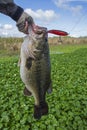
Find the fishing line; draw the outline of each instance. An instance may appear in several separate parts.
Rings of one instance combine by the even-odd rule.
[[[82,29],[74,31],[75,32],[87,32],[87,29]]]
[[[74,30],[75,30],[77,26],[87,14],[85,10],[85,15],[84,15],[78,19],[74,26],[72,27],[69,34]],[[79,32],[79,31],[78,30],[78,32]]]

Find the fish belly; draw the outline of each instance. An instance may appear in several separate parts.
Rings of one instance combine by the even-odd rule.
[[[22,80],[25,84],[28,90],[31,92],[35,99],[35,104],[38,105],[41,103],[39,102],[45,102],[45,98],[46,92],[47,91],[49,87],[51,82],[50,71],[50,62],[48,58],[44,57],[43,58],[34,60],[32,60],[32,64],[29,70],[25,65],[22,64],[20,68],[20,71]]]

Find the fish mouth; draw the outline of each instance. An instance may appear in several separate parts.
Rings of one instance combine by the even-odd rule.
[[[46,39],[47,39],[47,28],[44,27],[40,27],[41,26],[33,25],[33,26],[29,26],[29,37],[31,40],[32,41],[32,46],[33,46],[33,48],[37,49],[35,51],[38,55],[41,54],[42,51],[45,44],[46,43]],[[36,51],[37,50],[37,51]]]
[[[46,27],[42,27],[34,24],[32,26],[30,25],[28,30],[29,36],[31,34],[35,35],[36,33],[36,35],[45,34],[47,33],[47,28]]]
[[[33,29],[34,33],[38,34],[45,33],[47,32],[47,28],[36,25],[33,25]]]

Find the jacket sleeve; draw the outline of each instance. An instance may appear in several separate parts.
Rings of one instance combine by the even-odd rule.
[[[9,16],[10,17],[15,21],[16,21],[16,23],[22,14],[24,10],[22,10],[24,9],[19,6],[15,4],[13,0],[0,0],[0,13],[2,13]]]
[[[13,3],[15,1],[13,0],[0,0],[0,4],[3,3],[1,4]]]

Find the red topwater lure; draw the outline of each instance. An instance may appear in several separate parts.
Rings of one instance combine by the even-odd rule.
[[[67,32],[59,30],[56,30],[52,29],[54,30],[49,30],[46,32],[53,34],[63,36],[67,36],[69,34]]]
[[[59,30],[51,29],[53,30],[48,30],[47,33],[49,33],[61,36],[67,36],[69,34],[67,32]],[[33,31],[36,33],[41,33],[42,31],[43,29],[44,31],[44,27],[41,27],[37,25],[33,25]],[[38,31],[37,32],[37,30],[38,30]]]

